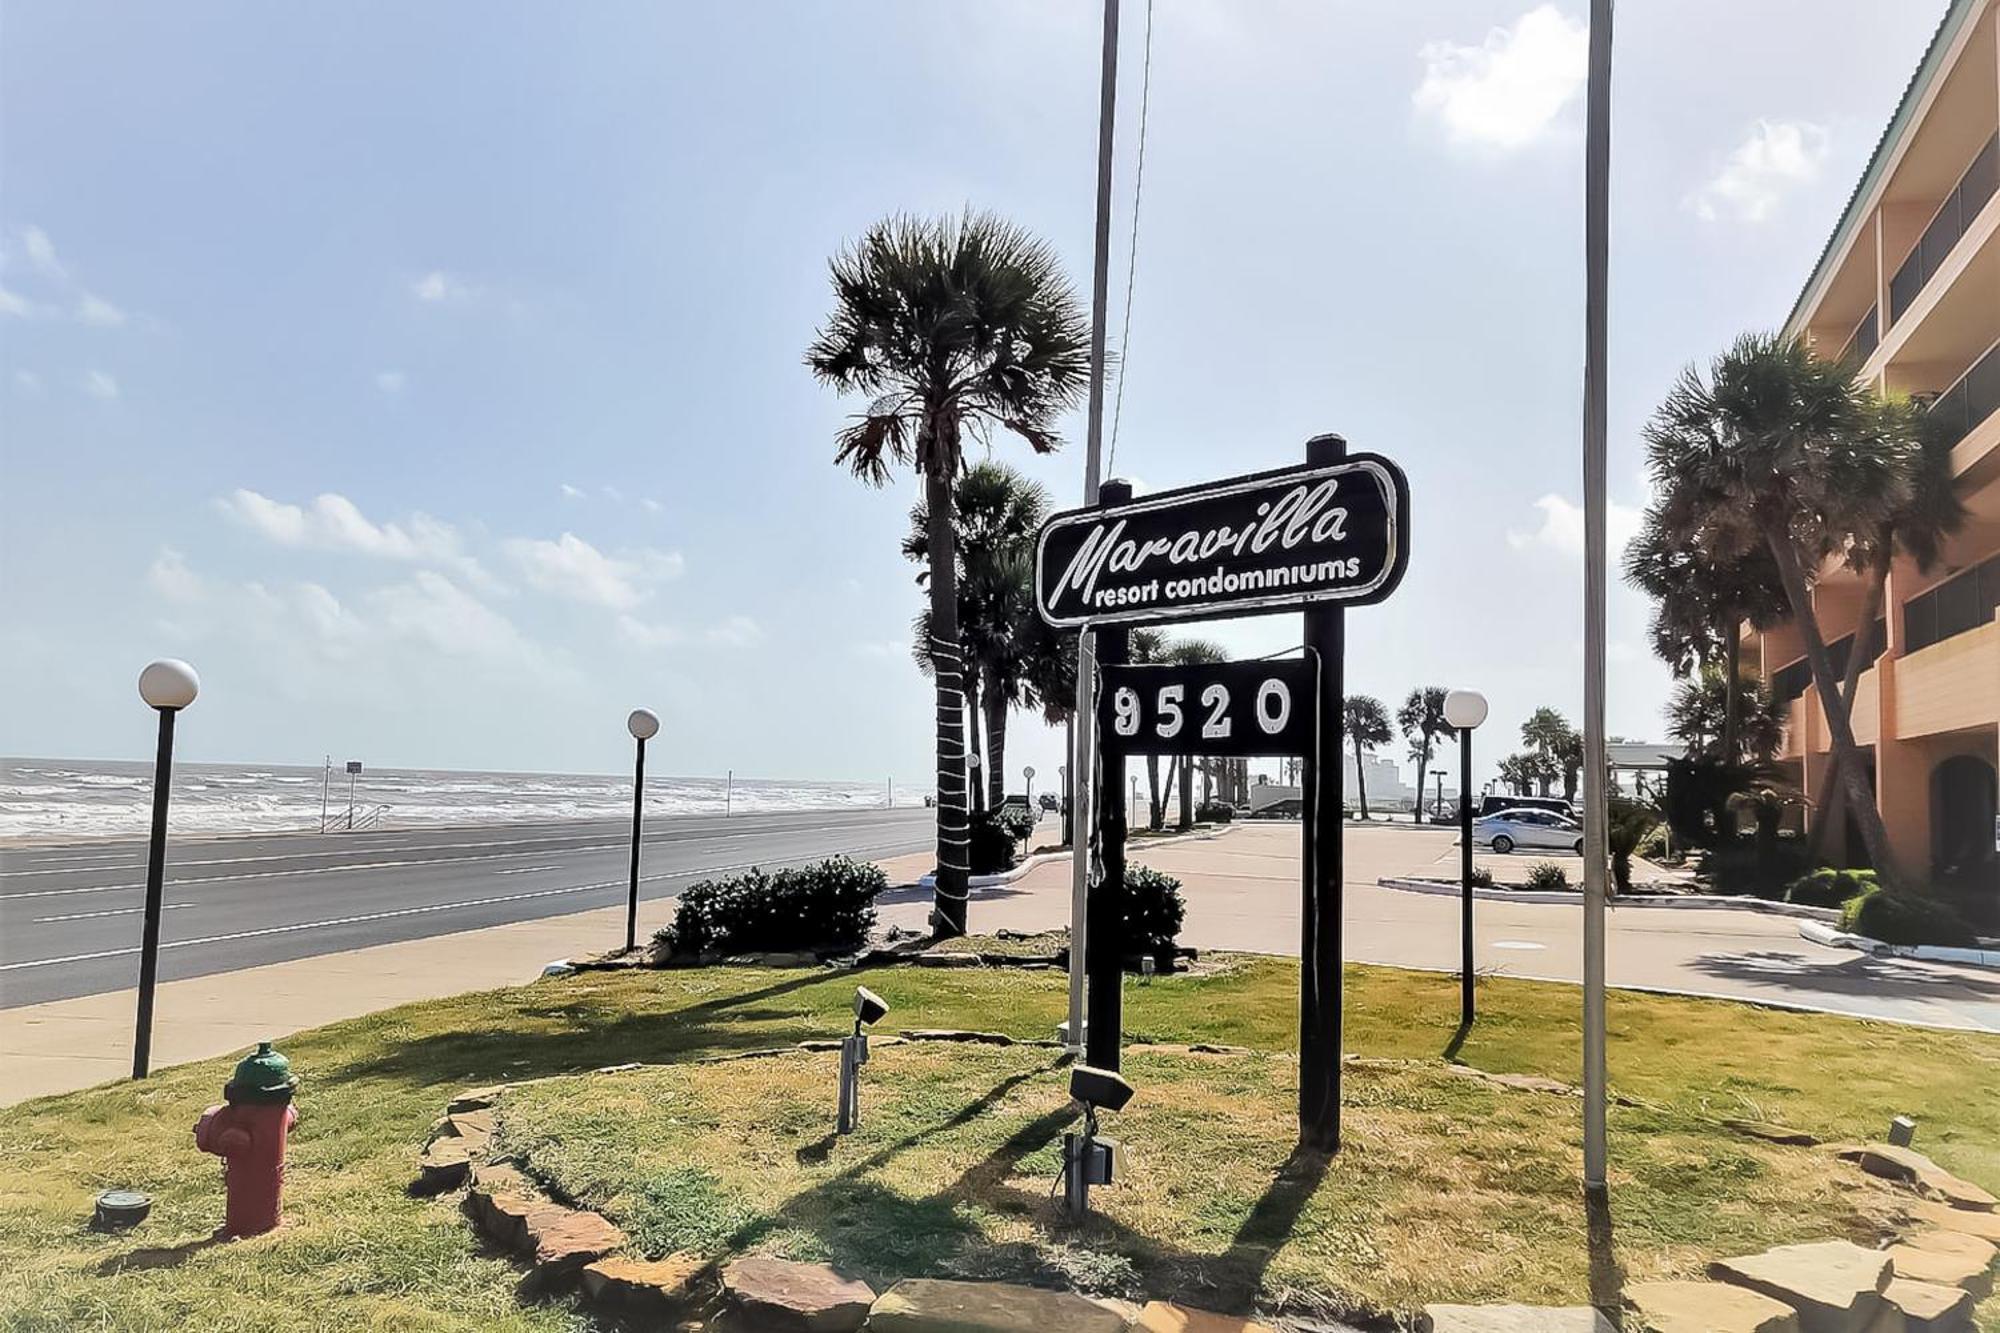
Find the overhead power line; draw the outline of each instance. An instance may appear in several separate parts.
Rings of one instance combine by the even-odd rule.
[[[1117,387],[1114,401],[1113,426],[1107,455],[1106,472],[1110,474],[1115,461],[1128,359],[1129,338],[1136,269],[1136,258],[1145,162],[1150,91],[1151,50],[1153,26],[1153,0],[1148,0],[1143,46],[1142,88],[1131,229],[1128,247],[1128,274],[1120,336]]]

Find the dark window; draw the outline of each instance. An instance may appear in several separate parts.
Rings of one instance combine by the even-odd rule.
[[[1781,703],[1788,703],[1799,699],[1812,682],[1811,670],[1808,662],[1802,658],[1772,673],[1770,684],[1774,698]]]
[[[1955,635],[1968,632],[1994,619],[2000,600],[2000,556],[1965,571],[1910,600],[1905,609],[1906,652],[1914,652]]]
[[[2000,184],[2000,134],[1986,141],[1952,191],[1947,195],[1918,242],[1890,281],[1890,324],[1901,318]]]
[[[1941,423],[1943,438],[1955,446],[2000,408],[2000,344],[1996,344],[1977,361],[1958,382],[1942,393],[1930,409],[1932,417]]]

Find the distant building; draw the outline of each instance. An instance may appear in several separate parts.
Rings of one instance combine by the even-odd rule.
[[[1996,868],[1996,767],[2000,767],[2000,388],[2000,0],[1952,0],[1784,328],[1826,355],[1854,355],[1863,378],[1884,391],[1924,397],[1952,447],[1951,466],[1969,518],[1928,573],[1900,559],[1889,576],[1882,619],[1873,628],[1874,664],[1860,676],[1851,710],[1853,727],[1895,857],[1917,875],[2000,881]],[[1824,809],[1829,732],[1795,626],[1746,636],[1745,650],[1788,713],[1780,759],[1816,810]],[[1852,652],[1861,587],[1846,569],[1826,569],[1814,593],[1815,608],[1838,671]]]
[[[1408,811],[1414,808],[1415,790],[1404,781],[1398,766],[1394,761],[1370,756],[1364,770],[1367,800],[1371,812]],[[1277,802],[1302,798],[1302,790],[1298,785],[1256,784],[1250,790],[1249,809],[1254,812]],[[1350,753],[1345,756],[1343,771],[1345,808],[1358,810],[1359,798],[1355,757]]]

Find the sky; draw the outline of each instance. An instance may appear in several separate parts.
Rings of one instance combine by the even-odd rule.
[[[192,661],[204,685],[178,730],[189,759],[610,773],[629,762],[624,715],[641,704],[662,715],[657,772],[927,782],[932,702],[908,650],[921,591],[898,548],[917,489],[907,474],[874,491],[833,465],[833,436],[856,407],[813,382],[801,355],[830,306],[826,258],[886,213],[995,209],[1049,239],[1088,294],[1098,98],[1099,6],[1081,1],[939,3],[113,5],[84,0],[5,0],[0,18],[0,518],[0,754],[140,759],[153,744],[136,673],[162,654]],[[1121,365],[1112,473],[1154,490],[1302,461],[1305,439],[1330,430],[1401,463],[1412,485],[1411,566],[1393,599],[1348,614],[1348,688],[1396,703],[1419,683],[1481,688],[1493,703],[1479,746],[1482,778],[1538,704],[1581,715],[1582,0],[1158,1],[1153,11],[1143,187],[1131,244],[1148,5],[1124,3],[1110,322]],[[1610,348],[1611,540],[1622,545],[1646,500],[1638,432],[1680,368],[1785,317],[1943,9],[1942,0],[1680,0],[1620,7],[1616,39]],[[1659,738],[1670,677],[1646,650],[1644,602],[1612,587],[1608,731]],[[1065,508],[1081,501],[1082,414],[1050,459],[997,443]],[[1185,627],[1249,655],[1299,641],[1294,614]],[[1017,714],[1007,762],[1054,774],[1061,737]]]

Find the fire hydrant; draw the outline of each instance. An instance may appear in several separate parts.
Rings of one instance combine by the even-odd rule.
[[[297,1082],[287,1059],[267,1042],[260,1042],[256,1051],[240,1061],[224,1091],[226,1104],[205,1109],[193,1130],[198,1149],[223,1157],[226,1192],[224,1235],[234,1237],[254,1236],[275,1229],[281,1221],[281,1198],[287,1137],[298,1116],[291,1103]]]

